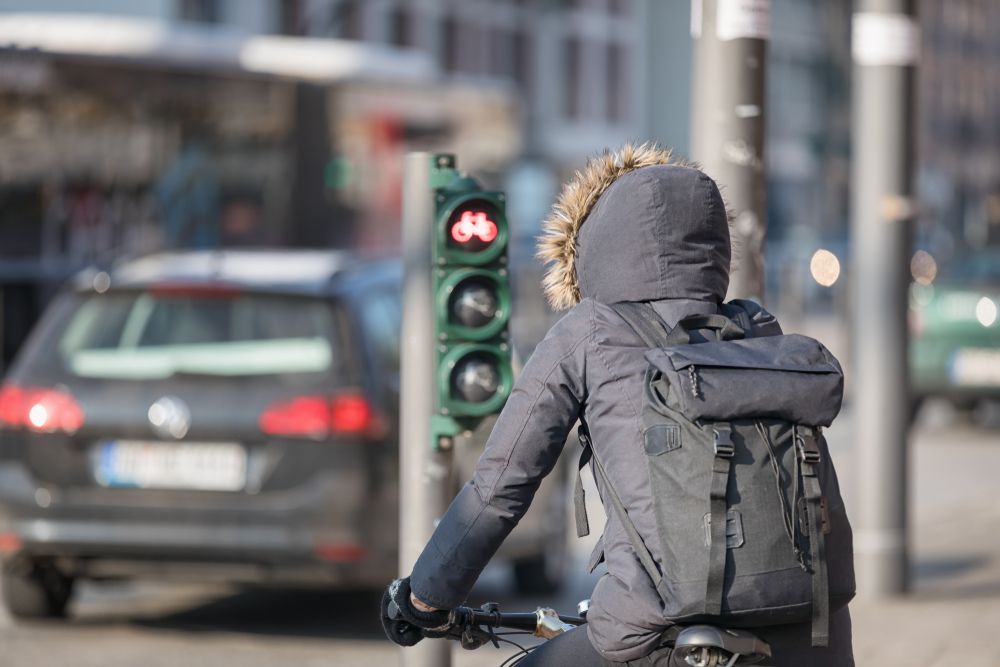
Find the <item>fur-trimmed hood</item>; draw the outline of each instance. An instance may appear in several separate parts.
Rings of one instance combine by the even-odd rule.
[[[694,299],[722,303],[728,288],[731,253],[728,216],[719,190],[711,178],[659,146],[626,144],[621,150],[595,157],[565,185],[544,225],[537,256],[549,265],[542,284],[550,304],[557,310],[572,306],[589,296],[602,303],[672,299]]]

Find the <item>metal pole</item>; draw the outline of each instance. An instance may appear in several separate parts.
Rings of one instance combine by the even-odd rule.
[[[860,495],[855,525],[855,558],[859,593],[870,598],[904,593],[908,582],[906,485],[909,412],[906,318],[909,256],[911,249],[908,220],[911,216],[911,67],[916,55],[916,29],[910,0],[858,0],[853,21],[853,106],[852,235],[854,302],[854,375],[855,437]]]
[[[402,239],[404,269],[401,349],[400,482],[400,514],[399,569],[402,577],[409,574],[451,499],[447,483],[450,477],[451,451],[432,451],[430,445],[430,420],[434,407],[434,339],[431,250],[435,202],[430,180],[431,155],[427,153],[409,153],[404,160]],[[414,647],[402,649],[402,666],[407,667],[449,667],[451,663],[450,642],[425,640]]]
[[[691,127],[691,156],[718,184],[735,220],[734,237],[737,259],[731,277],[728,298],[762,298],[764,273],[763,244],[766,232],[766,174],[764,158],[767,43],[769,36],[769,0],[692,0],[691,30],[694,42]]]

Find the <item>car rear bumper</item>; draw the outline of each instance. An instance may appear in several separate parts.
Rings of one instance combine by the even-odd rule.
[[[0,462],[0,533],[16,534],[20,548],[0,555],[0,560],[9,561],[42,557],[56,559],[68,574],[92,577],[160,576],[178,572],[187,576],[200,572],[207,578],[251,582],[289,582],[364,586],[384,583],[396,574],[395,516],[375,514],[365,502],[364,476],[348,471],[322,470],[305,485],[286,491],[256,495],[215,492],[186,493],[93,487],[57,488],[38,484],[20,462]]]

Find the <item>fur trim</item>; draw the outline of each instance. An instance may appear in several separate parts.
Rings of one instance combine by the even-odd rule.
[[[671,149],[652,143],[644,143],[638,146],[630,142],[617,151],[607,150],[589,160],[582,171],[577,171],[572,179],[564,185],[549,216],[542,223],[543,236],[539,236],[536,257],[548,266],[541,285],[552,309],[561,310],[576,305],[581,299],[575,271],[577,241],[580,229],[598,199],[615,180],[632,171],[646,166],[667,165],[696,166],[673,156]]]

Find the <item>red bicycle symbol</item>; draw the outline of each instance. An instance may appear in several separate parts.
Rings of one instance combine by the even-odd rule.
[[[457,242],[464,243],[470,241],[474,235],[484,242],[489,243],[497,237],[497,227],[495,223],[487,218],[487,214],[483,212],[464,211],[459,221],[454,224],[451,231],[451,235]]]

